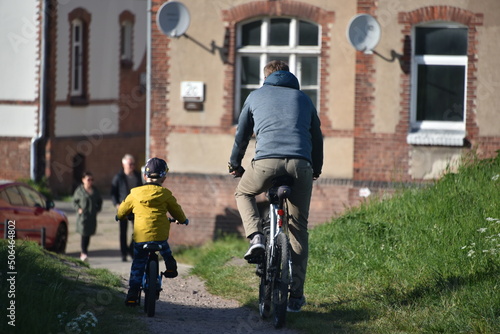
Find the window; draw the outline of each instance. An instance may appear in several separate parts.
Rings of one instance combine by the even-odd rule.
[[[46,202],[38,193],[31,189],[21,186],[18,188],[23,195],[26,203],[26,206],[31,207],[40,207],[44,208],[45,206],[45,202]]]
[[[12,187],[8,187],[5,191],[5,192],[7,196],[10,200],[10,204],[16,206],[23,206],[25,205],[21,195],[19,192],[17,187],[13,186]]]
[[[242,23],[238,26],[237,37],[237,66],[236,77],[235,120],[237,120],[242,106],[250,92],[260,87],[264,81],[263,69],[266,63],[272,60],[282,60],[287,62],[291,72],[296,75],[303,91],[310,97],[316,107],[318,106],[319,88],[319,72],[320,36],[319,25],[295,18],[280,18],[265,18]]]
[[[71,94],[73,96],[79,96],[83,95],[83,50],[83,22],[77,19],[72,22],[72,67]]]
[[[459,25],[447,24],[442,23],[415,27],[413,52],[412,75],[411,132],[408,137],[408,144],[462,146],[465,135],[467,68],[467,48],[468,28]]]
[[[70,31],[70,75],[68,97],[70,104],[75,105],[88,105],[88,47],[89,29],[91,20],[91,16],[84,8],[76,8],[68,14],[68,19]]]
[[[120,54],[122,68],[123,67],[131,68],[132,64],[132,41],[133,23],[130,21],[125,21],[121,23],[120,44]]]

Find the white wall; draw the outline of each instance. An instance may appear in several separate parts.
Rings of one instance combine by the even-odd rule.
[[[37,89],[38,43],[38,27],[39,23],[36,16],[38,0],[24,0],[22,1],[0,1],[0,100],[16,100],[31,101],[35,100],[38,95]]]
[[[37,120],[36,116],[37,106],[28,106],[6,105],[0,105],[0,137],[32,137],[36,135],[37,125]]]
[[[90,107],[81,107],[77,108],[67,107],[60,107],[59,106],[55,124],[55,137],[68,136],[79,136],[100,135],[117,133],[119,121],[117,105],[111,104],[113,105],[93,105]]]

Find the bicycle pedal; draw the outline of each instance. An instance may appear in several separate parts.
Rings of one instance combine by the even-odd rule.
[[[178,276],[178,271],[176,270],[172,270],[170,271],[166,271],[161,273],[161,275],[165,277],[166,278],[174,278]]]
[[[261,256],[257,256],[255,257],[249,257],[247,258],[247,262],[251,264],[261,264],[263,261],[263,257]]]
[[[140,304],[136,301],[131,300],[127,300],[126,302],[125,300],[125,306],[130,307],[135,307],[139,305]]]

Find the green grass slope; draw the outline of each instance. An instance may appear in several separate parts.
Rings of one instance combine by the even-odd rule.
[[[32,242],[18,241],[12,244],[5,240],[0,240],[0,304],[1,310],[0,333],[28,333],[32,334],[63,333],[116,333],[123,332],[146,333],[133,310],[124,307],[123,302],[124,293],[120,291],[121,283],[117,276],[104,269],[91,269],[81,262],[69,257],[49,252]]]
[[[389,199],[367,203],[350,210],[340,217],[310,230],[310,254],[306,290],[307,304],[301,313],[288,315],[288,326],[309,333],[500,333],[500,158],[468,161],[455,173],[449,173],[434,184],[425,188],[401,190]],[[242,302],[256,308],[258,292],[258,281],[253,273],[253,267],[229,260],[241,257],[247,247],[246,241],[229,238],[193,251],[198,256],[195,272],[204,277],[213,292],[238,299]]]

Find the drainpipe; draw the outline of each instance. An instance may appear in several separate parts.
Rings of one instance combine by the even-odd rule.
[[[147,51],[146,78],[146,111],[145,144],[145,162],[149,159],[150,155],[150,128],[151,106],[151,60],[152,58],[151,53],[152,45],[151,47],[152,30],[152,26],[151,22],[152,16],[152,0],[148,0],[147,11]]]
[[[30,160],[30,178],[36,182],[40,175],[44,175],[44,171],[39,170],[42,166],[38,157],[40,141],[44,139],[46,135],[46,115],[48,111],[48,102],[46,97],[47,87],[47,68],[49,51],[48,47],[49,27],[49,12],[50,8],[49,4],[50,0],[42,0],[42,23],[41,21],[42,30],[40,46],[40,55],[41,59],[40,63],[39,96],[39,109],[38,132],[35,137],[33,137],[31,141]]]

